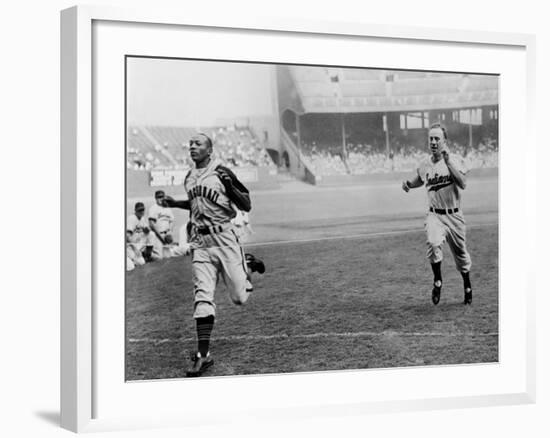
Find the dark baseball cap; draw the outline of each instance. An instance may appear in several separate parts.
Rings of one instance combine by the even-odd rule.
[[[155,192],[155,198],[161,198],[165,197],[165,192],[161,190],[159,190]]]
[[[145,207],[143,203],[141,202],[137,202],[135,205],[135,211],[144,211],[145,209]]]

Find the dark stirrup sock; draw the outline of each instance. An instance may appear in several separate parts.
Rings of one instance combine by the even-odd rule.
[[[196,319],[196,326],[198,342],[198,350],[201,356],[202,357],[206,357],[209,351],[209,346],[211,333],[213,329],[214,323],[214,316],[210,314],[210,316]]]
[[[471,284],[469,274],[469,272],[464,272],[466,273],[461,272],[462,277],[463,279],[464,287],[465,291],[467,289],[471,289]]]
[[[432,263],[431,265],[434,276],[434,283],[438,281],[441,281],[442,283],[441,268],[441,262],[436,262],[438,263]]]

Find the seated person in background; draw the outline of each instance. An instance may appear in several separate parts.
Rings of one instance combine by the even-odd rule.
[[[174,215],[171,209],[166,206],[165,195],[164,191],[159,190],[155,192],[155,203],[150,206],[148,214],[149,226],[151,230],[150,236],[152,247],[152,252],[151,256],[152,260],[157,260],[173,256],[171,249],[173,241],[173,229]]]
[[[126,236],[126,245],[127,265],[126,269],[129,271],[133,270],[136,265],[144,265],[152,249],[149,239],[150,230],[147,222],[144,216],[145,210],[145,205],[141,202],[137,202],[134,209],[134,213],[127,217]]]

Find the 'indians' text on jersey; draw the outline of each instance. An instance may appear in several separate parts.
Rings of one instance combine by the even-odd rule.
[[[461,197],[459,188],[453,181],[449,170],[443,158],[434,164],[431,157],[420,164],[418,170],[418,174],[426,188],[430,207],[441,209],[460,208],[460,203]],[[456,169],[465,175],[466,171],[462,158],[452,154],[449,158]]]

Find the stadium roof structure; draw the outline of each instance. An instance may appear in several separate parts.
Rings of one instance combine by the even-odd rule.
[[[498,76],[474,74],[372,69],[305,66],[285,66],[288,70],[287,75],[292,79],[295,96],[300,102],[301,113],[350,113],[429,110],[467,108],[498,104]]]

